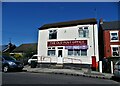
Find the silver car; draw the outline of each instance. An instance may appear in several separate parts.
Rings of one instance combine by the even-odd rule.
[[[119,78],[120,78],[120,60],[116,62],[114,66],[114,77]]]

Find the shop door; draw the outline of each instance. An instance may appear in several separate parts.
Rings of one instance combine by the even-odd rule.
[[[58,57],[62,57],[62,50],[58,50]]]
[[[63,54],[63,51],[62,50],[58,50],[58,59],[57,63],[61,63],[62,65],[63,61],[63,56],[62,58]]]

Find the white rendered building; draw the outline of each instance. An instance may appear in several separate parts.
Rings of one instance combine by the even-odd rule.
[[[90,19],[79,20],[64,22],[55,23],[51,24],[46,24],[39,28],[38,45],[38,55],[43,57],[45,58],[38,57],[38,62],[51,63],[60,63],[62,64],[67,63],[91,65],[92,63],[92,56],[95,56],[96,58],[96,62],[99,61],[98,50],[98,30],[97,23],[96,19],[92,18]]]

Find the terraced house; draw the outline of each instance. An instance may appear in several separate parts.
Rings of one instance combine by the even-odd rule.
[[[99,43],[99,51],[101,59],[102,57],[111,58],[112,57],[114,59],[119,59],[120,57],[120,21],[112,21],[106,22],[101,19],[100,21],[99,30],[99,40],[100,38]]]
[[[91,19],[78,20],[63,22],[54,23],[50,24],[46,24],[40,27],[39,29],[38,46],[38,55],[43,57],[45,58],[38,57],[38,63],[42,62],[45,63],[66,64],[64,63],[77,64],[81,64],[81,66],[91,66],[92,62],[96,61],[95,62],[99,61],[98,47],[98,33],[97,22],[95,18],[91,18]]]

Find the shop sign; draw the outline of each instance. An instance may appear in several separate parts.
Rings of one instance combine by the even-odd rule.
[[[47,46],[76,46],[87,45],[87,40],[69,40],[67,41],[49,41],[47,42]]]

